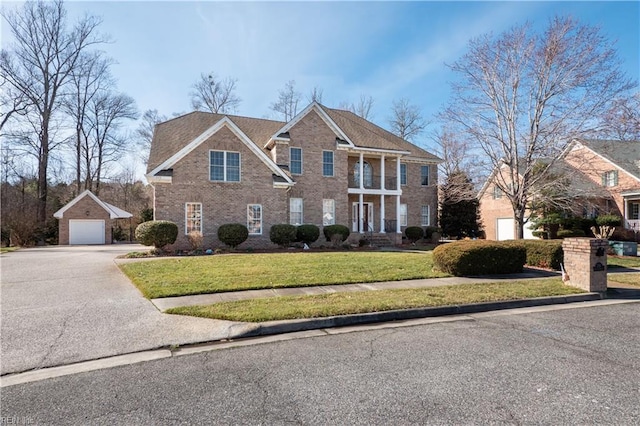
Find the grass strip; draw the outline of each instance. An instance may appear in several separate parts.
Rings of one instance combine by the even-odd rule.
[[[434,307],[494,301],[502,301],[541,297],[585,293],[582,290],[564,285],[559,277],[541,280],[522,280],[506,282],[446,286],[418,289],[389,290],[337,293],[308,296],[289,296],[218,303],[213,305],[181,307],[169,309],[167,313],[233,321],[254,322],[307,318],[313,318],[424,307]]]
[[[0,247],[0,253],[6,253],[15,251],[19,248],[17,247]]]
[[[360,283],[442,277],[449,275],[433,271],[432,252],[420,253],[376,252],[346,252],[324,253],[287,253],[263,254],[220,255],[134,262],[119,265],[123,271],[147,298],[153,298],[257,289]]]
[[[612,283],[626,284],[634,286],[640,287],[640,273],[614,273],[612,274],[608,274],[608,284],[610,287]]]
[[[621,257],[623,256],[607,256],[607,264],[609,268],[622,267],[630,267],[628,268],[640,267],[640,257],[627,256]]]

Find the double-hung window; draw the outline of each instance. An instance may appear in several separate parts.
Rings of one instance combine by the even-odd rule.
[[[301,175],[303,171],[302,166],[302,148],[290,147],[290,172],[295,175]]]
[[[202,203],[196,203],[186,202],[185,205],[185,234],[187,235],[191,232],[202,232]]]
[[[401,185],[407,185],[407,164],[403,163],[401,163],[400,166],[400,181]]]
[[[493,199],[498,199],[502,198],[503,192],[498,185],[494,185],[493,190]]]
[[[211,151],[210,152],[210,181],[239,182],[240,180],[240,153],[227,151]]]
[[[335,224],[335,199],[323,199],[323,226],[326,226]]]
[[[334,175],[334,155],[333,151],[324,151],[322,152],[323,166],[323,176],[328,177],[333,177]]]
[[[407,204],[400,204],[400,226],[407,226],[408,221],[407,216]]]
[[[424,186],[428,186],[429,184],[429,171],[430,167],[428,165],[424,165],[422,166],[421,167],[421,185]]]
[[[290,224],[295,225],[299,225],[303,224],[303,198],[290,198]]]
[[[250,235],[262,235],[262,206],[259,204],[248,204],[247,209],[247,227]]]
[[[430,226],[430,206],[428,205],[424,205],[422,206],[421,207],[421,225],[424,226]]]
[[[618,185],[618,175],[617,171],[613,170],[614,171],[609,171],[604,173],[602,176],[602,185],[608,187],[613,187]]]

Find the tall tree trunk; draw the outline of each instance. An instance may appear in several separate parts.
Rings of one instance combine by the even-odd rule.
[[[38,207],[37,215],[39,224],[41,228],[44,228],[47,218],[47,201],[48,189],[47,174],[49,155],[48,123],[48,120],[46,120],[47,125],[42,126],[42,131],[40,136],[41,140],[41,145],[38,168]]]

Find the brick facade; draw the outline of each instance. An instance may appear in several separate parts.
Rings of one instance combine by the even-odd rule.
[[[63,217],[59,219],[59,245],[69,245],[69,220],[75,219],[88,220],[86,219],[104,220],[105,224],[105,244],[112,244],[112,221],[109,213],[89,196],[85,196],[79,200],[67,210],[64,212]]]
[[[567,238],[563,240],[564,262],[564,266],[565,270],[568,275],[568,283],[573,286],[592,292],[606,292],[607,288],[607,256],[608,242],[604,239],[576,238]]]

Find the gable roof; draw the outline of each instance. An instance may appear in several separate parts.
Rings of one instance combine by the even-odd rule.
[[[588,148],[603,158],[626,172],[638,180],[640,180],[640,141],[601,140],[589,139],[581,139],[573,142],[572,145],[576,143],[580,143]]]
[[[64,213],[86,196],[88,196],[94,200],[99,206],[109,213],[111,219],[129,218],[133,216],[132,214],[112,205],[101,200],[89,190],[85,190],[71,201],[63,207],[53,214],[54,217],[59,219],[63,218]]]

